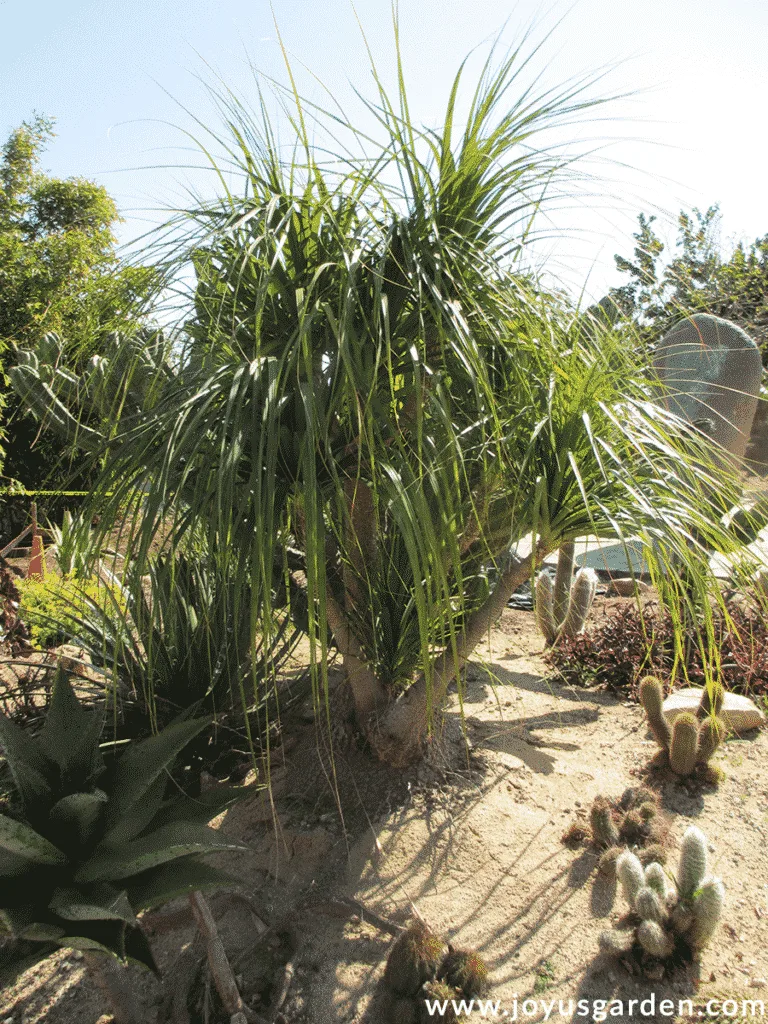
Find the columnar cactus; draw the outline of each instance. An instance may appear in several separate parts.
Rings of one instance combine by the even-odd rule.
[[[706,875],[707,869],[707,842],[704,833],[695,826],[691,826],[686,832],[683,838],[677,884],[678,890],[682,898],[689,901],[700,887]]]
[[[597,576],[593,569],[582,568],[573,576],[574,543],[566,543],[560,549],[554,588],[550,577],[545,571],[538,575],[535,588],[535,611],[538,626],[548,644],[553,645],[560,636],[574,636],[583,630],[587,615],[593,603],[597,586]]]
[[[648,955],[661,960],[682,953],[694,956],[713,936],[722,912],[725,894],[723,883],[717,878],[707,877],[707,839],[699,829],[692,825],[687,831],[683,839],[676,883],[672,883],[659,863],[651,863],[645,869],[633,853],[626,851],[616,860],[617,875],[624,893],[633,913],[632,927],[605,931],[600,938],[602,951],[616,955],[625,954],[637,945]]]
[[[641,704],[645,711],[649,726],[660,746],[668,751],[671,741],[671,730],[663,714],[663,687],[657,678],[649,675],[641,680],[639,688],[639,696]]]
[[[727,727],[717,713],[722,709],[723,693],[721,686],[716,688],[712,698],[705,687],[696,714],[685,712],[677,716],[671,728],[663,715],[663,686],[655,676],[646,676],[640,682],[639,697],[646,714],[649,726],[659,744],[666,753],[672,770],[677,774],[684,777],[691,776],[698,765],[707,764],[725,736]]]
[[[675,773],[682,776],[690,776],[696,768],[698,749],[698,732],[699,724],[695,716],[690,713],[683,713],[677,717],[673,724],[669,754],[670,766]]]
[[[605,797],[597,796],[594,801],[590,813],[590,821],[593,843],[598,846],[608,848],[615,846],[619,841],[619,834],[613,820],[611,804]]]

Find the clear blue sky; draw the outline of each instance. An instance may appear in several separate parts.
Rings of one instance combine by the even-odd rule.
[[[722,204],[724,242],[768,234],[768,133],[765,129],[768,92],[768,2],[761,0],[582,0],[570,7],[561,2],[551,8],[526,0],[400,0],[400,24],[408,81],[419,119],[431,124],[439,122],[453,75],[465,54],[507,24],[503,38],[510,41],[535,17],[547,28],[564,15],[545,50],[544,75],[552,83],[604,65],[622,62],[600,85],[603,92],[641,91],[639,96],[612,109],[625,120],[588,126],[580,134],[620,140],[607,150],[603,167],[606,184],[591,199],[554,217],[549,256],[553,270],[579,289],[589,276],[588,293],[599,297],[607,285],[622,283],[611,261],[615,251],[630,256],[637,211],[657,207],[668,216],[668,238],[674,238],[674,219],[680,206]],[[170,97],[210,122],[212,112],[200,81],[216,72],[238,93],[253,95],[250,63],[264,73],[285,78],[269,0],[0,0],[0,139],[35,110],[56,117],[58,135],[45,156],[46,169],[57,176],[82,175],[103,182],[115,196],[127,221],[120,227],[121,240],[130,240],[144,228],[147,208],[180,199],[186,181],[205,189],[204,178],[177,170],[138,170],[148,165],[185,163],[192,155],[183,153],[180,134],[164,122],[190,127],[190,118]],[[292,59],[307,66],[342,100],[351,98],[351,83],[371,95],[371,79],[350,0],[273,0],[274,13]],[[392,38],[389,0],[357,0],[356,8],[382,67],[391,66]],[[301,79],[311,97],[321,99],[320,89],[303,73]]]

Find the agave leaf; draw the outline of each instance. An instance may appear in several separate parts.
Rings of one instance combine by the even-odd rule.
[[[73,934],[64,933],[56,942],[62,948],[67,948],[99,952],[116,957],[121,960],[125,960],[125,933],[128,928],[124,921],[81,921],[77,923],[77,931]]]
[[[59,666],[54,680],[51,699],[44,724],[39,735],[39,742],[45,754],[57,764],[65,777],[76,777],[87,780],[104,768],[98,748],[98,740],[102,726],[101,715],[86,711],[76,696],[65,671]]]
[[[127,878],[157,866],[190,854],[212,852],[220,850],[245,851],[249,849],[246,845],[225,836],[216,830],[196,823],[172,822],[118,850],[97,851],[90,861],[81,867],[73,877],[77,883]]]
[[[218,786],[194,798],[184,795],[167,802],[162,806],[157,815],[156,826],[179,820],[207,823],[244,796],[253,794],[253,790],[249,787]]]
[[[27,825],[0,814],[0,848],[23,857],[29,862],[52,865],[65,863],[67,859],[65,855],[46,839]]]
[[[97,789],[87,793],[82,792],[70,794],[57,802],[50,811],[51,820],[63,826],[75,839],[80,844],[85,844],[92,836],[96,825],[108,799],[107,794],[101,790]]]
[[[25,807],[30,806],[40,806],[50,802],[52,798],[49,782],[52,767],[45,755],[39,743],[23,730],[0,713],[0,748],[4,754],[18,792]]]
[[[14,940],[1,944],[0,949],[0,991],[4,991],[12,986],[23,973],[46,960],[52,954],[56,952],[57,946],[53,943],[32,943],[19,940]]]
[[[84,921],[79,923],[76,934],[67,934],[60,938],[57,944],[61,947],[97,952],[116,957],[123,962],[127,959],[133,960],[147,967],[156,974],[160,974],[150,948],[140,926],[129,926],[123,921]]]
[[[231,888],[242,888],[246,883],[207,863],[198,856],[192,855],[146,871],[127,880],[125,884],[130,902],[137,912],[159,906],[171,899],[196,891],[206,891],[222,887]]]
[[[141,927],[127,928],[125,934],[125,954],[127,959],[143,965],[159,977],[160,972],[153,955],[152,950]]]
[[[168,777],[166,770],[162,770],[142,799],[120,820],[104,835],[99,845],[100,849],[118,847],[134,840],[142,833],[158,814],[158,810],[162,808],[162,801],[167,787]],[[166,823],[164,819],[156,824]]]
[[[212,719],[207,716],[196,720],[176,722],[170,725],[159,734],[132,746],[120,757],[115,770],[114,786],[108,812],[108,825],[113,826],[125,816],[146,793],[166,767],[172,763],[180,751],[196,736],[209,725]]]
[[[120,920],[132,925],[136,925],[136,918],[126,892],[107,885],[99,885],[80,890],[73,888],[59,888],[55,890],[48,908],[58,916],[66,920],[80,921],[85,920]]]
[[[47,923],[35,922],[23,928],[18,934],[18,938],[30,941],[43,942],[48,942],[57,941],[65,934],[65,930],[59,926]]]
[[[37,909],[34,905],[26,905],[18,907],[0,909],[0,935],[4,932],[11,934],[13,936],[18,936],[23,929],[33,923]]]
[[[0,849],[0,881],[20,876],[26,873],[30,870],[30,862],[26,858],[10,852],[6,850]]]

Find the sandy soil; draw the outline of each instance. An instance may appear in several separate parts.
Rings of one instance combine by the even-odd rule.
[[[222,818],[220,826],[252,843],[253,851],[228,862],[247,881],[263,921],[279,926],[268,956],[256,942],[259,927],[248,907],[224,896],[213,901],[223,936],[246,995],[262,1013],[287,958],[293,957],[294,975],[282,1012],[288,1022],[378,1024],[377,989],[392,938],[363,919],[339,910],[338,897],[351,897],[392,921],[407,921],[411,905],[455,945],[478,948],[490,967],[493,997],[513,1020],[515,999],[555,1000],[551,1020],[585,1020],[567,1007],[569,999],[665,999],[693,1001],[693,1020],[702,1020],[706,999],[768,999],[768,735],[732,737],[716,758],[725,776],[718,789],[688,786],[669,777],[662,781],[662,803],[671,820],[674,862],[682,833],[694,821],[707,833],[711,846],[711,870],[723,879],[728,894],[724,920],[698,966],[655,980],[629,973],[621,962],[598,955],[598,933],[625,913],[624,901],[597,871],[593,852],[567,849],[559,840],[569,823],[586,813],[595,794],[616,797],[637,778],[655,751],[638,708],[600,690],[574,690],[548,679],[531,613],[509,610],[469,668],[463,709],[455,695],[427,761],[414,771],[396,773],[374,763],[361,751],[326,753],[308,707],[286,723],[284,751],[274,759],[273,805],[258,790]],[[0,996],[0,1021],[16,1024],[107,1024],[107,1007],[72,953],[61,953],[7,985]],[[145,920],[161,966],[175,978],[177,957],[194,935],[188,919],[171,908]],[[156,981],[132,968],[151,1021],[162,994]],[[609,1020],[670,1020],[671,1016],[614,1015]],[[538,1012],[521,1019],[543,1020],[546,1011]]]

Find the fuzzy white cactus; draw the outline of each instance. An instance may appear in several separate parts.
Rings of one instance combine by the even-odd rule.
[[[600,945],[603,951],[615,955],[626,954],[636,942],[647,954],[663,960],[675,953],[679,943],[695,957],[714,934],[721,916],[725,898],[724,884],[717,878],[707,877],[707,838],[700,829],[690,826],[683,838],[676,886],[670,881],[660,863],[651,863],[644,869],[636,856],[627,850],[616,861],[616,871],[625,896],[635,916],[636,927],[608,930],[600,936]]]
[[[574,552],[574,543],[566,543],[560,549],[554,587],[548,572],[541,572],[537,578],[535,588],[535,609],[537,624],[547,643],[552,646],[561,636],[574,636],[583,630],[587,616],[594,600],[598,581],[596,573],[591,568],[582,568],[573,576]]]

